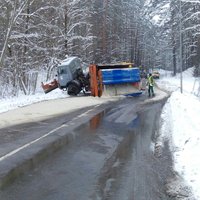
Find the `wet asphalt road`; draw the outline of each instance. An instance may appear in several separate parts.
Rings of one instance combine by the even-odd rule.
[[[172,174],[171,168],[172,162],[167,143],[162,151],[164,153],[160,156],[155,149],[156,135],[159,125],[160,112],[164,102],[146,105],[138,105],[139,101],[129,98],[109,109],[99,114],[90,120],[90,122],[74,130],[75,136],[71,142],[33,169],[17,180],[11,185],[0,192],[0,200],[37,200],[41,199],[48,200],[161,200],[170,200],[165,191],[165,185]],[[58,118],[51,122],[51,126],[56,125]]]

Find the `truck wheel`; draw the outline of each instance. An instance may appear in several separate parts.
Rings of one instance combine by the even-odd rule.
[[[76,96],[76,95],[80,93],[81,89],[82,88],[78,87],[80,86],[75,83],[70,83],[68,86],[68,95]]]

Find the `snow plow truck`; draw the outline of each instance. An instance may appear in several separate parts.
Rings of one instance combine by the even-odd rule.
[[[49,83],[44,84],[42,81],[42,87],[45,93],[48,93],[57,88],[67,91],[68,95],[72,95],[73,96],[77,95],[82,92],[84,93],[88,92],[94,97],[123,95],[130,96],[137,96],[141,94],[140,85],[140,73],[139,68],[134,68],[133,63],[129,63],[123,62],[125,63],[103,64],[91,64],[87,73],[84,72],[81,66],[81,60],[77,57],[69,57],[64,60],[57,68],[57,74],[55,79]]]

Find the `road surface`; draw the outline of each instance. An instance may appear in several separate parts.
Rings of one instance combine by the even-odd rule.
[[[149,104],[141,104],[140,99],[127,98],[93,117],[90,121],[81,125],[73,130],[73,136],[70,140],[63,148],[58,150],[31,170],[27,171],[24,175],[8,187],[4,188],[0,193],[0,200],[36,200],[40,199],[51,200],[149,200],[168,200],[172,199],[166,193],[166,183],[173,175],[172,170],[172,161],[167,142],[163,148],[162,153],[156,145],[156,140],[159,127],[159,121],[161,109],[165,101],[153,102]],[[64,117],[60,116],[56,118],[49,119],[46,123],[50,123],[51,128],[59,122]],[[30,132],[32,127],[34,131],[38,128],[38,133],[42,128],[43,124],[35,127],[35,123],[34,126],[27,126]]]

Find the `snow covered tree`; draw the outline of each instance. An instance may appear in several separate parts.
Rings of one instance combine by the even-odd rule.
[[[25,94],[30,93],[29,89],[32,82],[33,74],[30,77],[30,71],[36,75],[41,68],[41,67],[52,68],[52,63],[57,64],[56,59],[63,59],[66,54],[81,56],[86,60],[89,59],[87,53],[83,54],[83,52],[88,52],[87,50],[91,44],[90,25],[87,21],[89,17],[89,1],[62,1],[58,2],[52,1],[35,0],[23,1],[17,1],[10,3],[5,2],[5,13],[0,21],[5,24],[3,30],[5,30],[8,23],[7,33],[2,31],[4,38],[1,42],[2,49],[1,56],[1,65],[7,73],[8,71],[11,77],[11,81],[5,81],[12,85],[13,89],[21,88]],[[5,77],[2,71],[2,77]],[[35,76],[35,81],[37,80],[37,76]]]
[[[145,0],[72,0],[65,0],[57,1],[51,0],[47,1],[43,0],[25,0],[27,1],[18,0],[10,1],[2,0],[0,3],[1,10],[0,17],[1,30],[0,47],[0,61],[2,81],[8,84],[11,89],[11,93],[16,94],[20,88],[25,94],[29,94],[35,91],[33,86],[37,80],[38,73],[43,69],[47,71],[47,79],[51,78],[52,70],[65,55],[74,55],[80,57],[84,61],[88,63],[99,63],[125,61],[135,62],[137,65],[144,64],[153,67],[155,64],[155,57],[157,50],[157,43],[155,27],[151,22],[146,11],[147,5]]]
[[[174,34],[174,41],[176,41],[176,47],[175,47],[177,51],[180,52],[180,47],[182,46],[182,55],[179,54],[179,60],[182,59],[182,66],[183,70],[184,70],[190,67],[195,66],[197,70],[199,67],[199,63],[198,59],[200,56],[198,51],[199,45],[198,47],[199,33],[200,32],[199,25],[200,27],[199,21],[200,1],[196,1],[186,0],[184,1],[178,0],[171,2],[172,22],[172,31],[173,31],[178,34]],[[180,42],[183,44],[181,45],[180,46]]]
[[[160,0],[150,0],[148,5],[150,6],[148,10],[150,18],[158,17],[157,24],[160,28],[160,30],[165,39],[165,41],[162,49],[164,54],[160,54],[160,58],[163,64],[165,63],[165,55],[168,57],[173,67],[174,76],[181,68],[184,70],[190,67],[195,66],[195,75],[199,75],[199,60],[200,56],[199,52],[199,44],[200,36],[199,31],[200,24],[199,20],[200,2],[199,0],[175,0],[171,1],[167,0],[162,1]],[[170,51],[163,50],[168,48]],[[182,66],[179,65],[182,63]]]

